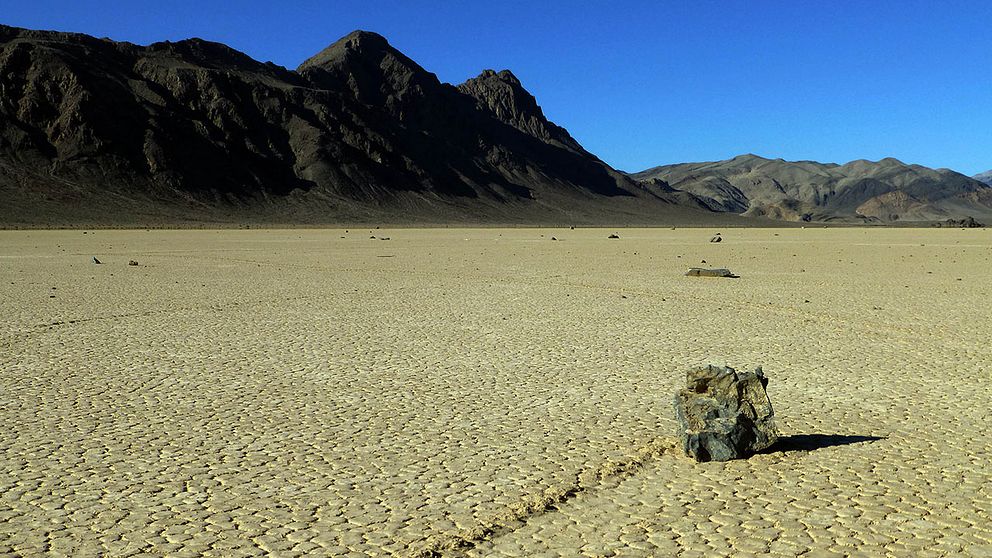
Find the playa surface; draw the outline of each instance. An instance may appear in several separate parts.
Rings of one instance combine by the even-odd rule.
[[[9,231],[0,238],[0,555],[409,556],[992,556],[992,229],[722,229],[723,243],[710,243],[708,229],[502,229],[198,231]],[[764,367],[784,440],[776,449],[745,461],[697,464],[674,451],[672,397],[689,367],[706,363]],[[738,279],[684,277],[692,266],[730,268]]]

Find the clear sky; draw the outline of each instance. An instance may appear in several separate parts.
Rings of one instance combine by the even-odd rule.
[[[3,0],[0,22],[21,27],[74,31],[142,44],[195,36],[225,43],[262,61],[271,61],[292,68],[352,29],[365,29],[385,35],[391,43],[444,81],[457,84],[487,68],[512,70],[538,99],[548,117],[567,128],[586,148],[619,169],[633,171],[665,163],[725,159],[748,151],[764,156],[837,162],[888,157],[972,174],[992,168],[992,2],[943,0],[790,0],[522,1],[228,0]]]

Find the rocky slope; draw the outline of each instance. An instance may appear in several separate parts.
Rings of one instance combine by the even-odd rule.
[[[510,72],[485,72],[457,87],[442,82],[373,33],[354,31],[292,70],[259,62],[223,45],[197,39],[140,46],[76,34],[36,31],[0,26],[0,197],[0,225],[205,223],[220,222],[325,223],[363,221],[406,223],[435,222],[576,223],[670,223],[712,219],[714,215],[693,196],[661,186],[638,183],[586,152],[564,129],[548,121],[535,100]]]
[[[992,188],[976,180],[947,169],[936,169],[906,164],[890,157],[877,162],[858,160],[842,165],[805,161],[791,162],[780,159],[768,159],[750,154],[719,162],[680,164],[656,167],[631,176],[655,187],[666,187],[692,194],[713,210],[796,221],[930,221],[971,216],[986,218],[992,215]]]

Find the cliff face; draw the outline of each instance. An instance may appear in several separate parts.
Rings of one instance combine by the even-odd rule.
[[[750,154],[719,162],[681,164],[658,167],[631,175],[645,183],[663,183],[674,189],[690,193],[714,210],[787,220],[906,221],[941,220],[969,215],[992,216],[992,188],[978,181],[947,169],[932,169],[918,165],[909,165],[892,158],[876,161],[856,160],[843,165],[805,161],[792,162],[779,159],[768,159]]]
[[[523,88],[519,80],[508,69],[497,73],[492,70],[486,70],[479,76],[469,80],[458,87],[459,91],[476,98],[476,105],[482,110],[492,113],[500,120],[529,135],[578,153],[584,153],[582,147],[570,136],[566,130],[548,121],[533,96]]]
[[[664,222],[684,213],[683,205],[699,207],[694,198],[640,185],[588,153],[563,129],[548,121],[535,100],[511,73],[487,71],[457,88],[442,82],[373,33],[353,32],[292,70],[255,60],[223,45],[197,39],[140,46],[72,34],[0,27],[0,192],[8,202],[0,212],[0,223],[92,222],[123,223],[145,219],[218,221],[254,217],[284,222],[327,222],[374,219],[399,221],[616,222],[634,215],[637,222]]]
[[[194,40],[173,44],[156,44],[143,48],[76,35],[18,32],[7,28],[0,54],[0,84],[3,92],[0,108],[0,149],[5,165],[29,162],[23,172],[82,185],[98,180],[115,190],[128,191],[127,183],[138,184],[135,194],[149,188],[173,188],[180,192],[246,196],[311,187],[281,164],[292,157],[275,116],[287,104],[283,98],[287,93],[278,70],[257,63],[223,46]]]

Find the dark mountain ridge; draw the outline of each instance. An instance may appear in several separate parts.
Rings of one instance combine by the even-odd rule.
[[[642,224],[713,220],[713,214],[692,195],[634,181],[587,152],[564,129],[548,121],[536,101],[511,72],[489,70],[457,87],[442,82],[373,33],[356,30],[291,70],[255,60],[224,45],[198,39],[141,46],[78,34],[29,30],[0,26],[0,195],[0,224],[118,224],[258,221],[313,224],[356,221]]]
[[[837,221],[860,222],[930,221],[969,216],[987,218],[992,215],[992,187],[948,169],[933,169],[888,158],[877,161],[858,160],[843,164],[768,159],[750,153],[720,162],[677,164],[657,167],[630,175],[646,184],[664,185],[691,194],[713,210],[796,221]]]

